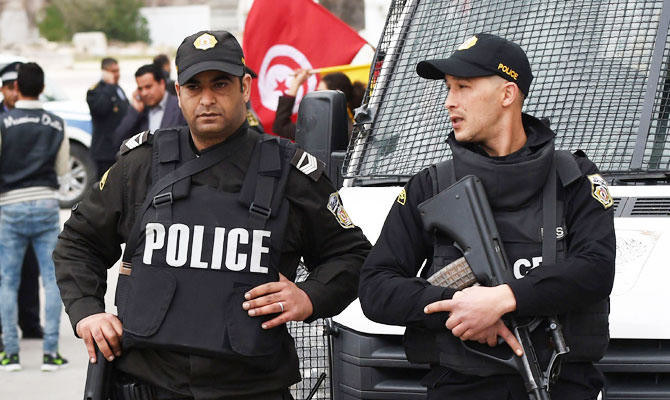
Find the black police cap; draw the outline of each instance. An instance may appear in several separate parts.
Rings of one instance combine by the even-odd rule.
[[[418,63],[416,69],[418,75],[427,79],[444,79],[446,75],[467,78],[496,75],[516,84],[527,97],[533,77],[528,59],[525,53],[519,45],[496,35],[481,33],[468,39],[456,49],[449,58],[443,59],[424,60]]]
[[[236,76],[243,76],[245,72],[244,55],[241,47],[233,35],[226,31],[201,31],[185,38],[178,49],[175,60],[178,76],[178,82],[181,86],[198,73],[209,70],[218,70]]]
[[[0,70],[0,79],[3,85],[12,81],[17,80],[18,74],[18,68],[23,63],[16,61],[18,62],[13,62],[8,64]]]

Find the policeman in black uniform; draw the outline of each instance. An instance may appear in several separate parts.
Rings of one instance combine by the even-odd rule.
[[[517,318],[558,315],[570,350],[557,380],[551,388],[552,399],[595,399],[603,384],[603,377],[592,364],[603,356],[608,342],[609,294],[613,285],[615,252],[612,199],[596,167],[582,152],[572,153],[554,150],[554,133],[538,119],[521,112],[524,98],[528,95],[532,76],[527,56],[518,45],[494,35],[478,34],[464,43],[447,59],[421,61],[416,68],[421,78],[446,80],[448,92],[445,104],[454,129],[448,138],[454,159],[422,171],[412,178],[401,192],[390,211],[380,237],[362,268],[359,294],[363,310],[370,319],[384,323],[407,326],[404,342],[407,356],[411,362],[430,364],[431,370],[422,383],[428,386],[428,399],[528,399],[521,377],[514,370],[465,350],[463,344],[473,347],[489,344],[494,355],[509,352],[508,346],[519,355],[520,345],[500,317],[512,312]],[[424,229],[416,206],[465,175],[475,175],[482,181],[510,262],[518,279],[496,287],[473,286],[459,291],[429,284],[425,279],[463,255],[448,237]],[[556,262],[542,264],[542,242],[543,210],[556,213]],[[541,325],[532,334],[542,367],[547,366],[549,353],[547,334]],[[556,187],[553,206],[544,207],[543,193],[550,190],[552,180]],[[443,170],[442,182],[434,183],[437,170]],[[424,259],[427,264],[417,278]],[[496,344],[500,337],[508,344]]]
[[[86,99],[91,115],[93,127],[92,140],[90,150],[91,158],[95,161],[97,172],[97,179],[101,178],[102,174],[114,163],[119,144],[116,140],[114,133],[127,111],[129,106],[129,101],[123,90],[118,84],[120,76],[120,69],[116,59],[108,57],[101,61],[102,76],[99,82],[87,91]]]
[[[120,386],[125,382],[160,399],[291,399],[287,387],[300,380],[295,345],[284,324],[292,319],[309,321],[338,313],[356,297],[359,270],[371,246],[347,216],[338,193],[323,172],[323,163],[286,140],[258,133],[247,126],[245,112],[252,78],[244,72],[244,55],[236,39],[226,31],[201,31],[184,39],[176,55],[180,106],[189,126],[141,133],[124,142],[119,159],[75,209],[66,223],[54,255],[63,301],[77,335],[83,338],[92,359],[94,341],[108,360],[113,360]],[[118,260],[123,242],[127,242],[115,297],[119,316],[105,313],[103,298],[106,286],[106,270]],[[293,284],[301,256],[310,274],[304,282]]]

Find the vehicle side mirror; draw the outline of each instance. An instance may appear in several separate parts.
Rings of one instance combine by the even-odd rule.
[[[304,96],[299,107],[295,141],[305,150],[319,159],[326,163],[326,172],[336,188],[341,186],[342,180],[340,172],[348,142],[348,131],[347,108],[345,95],[340,91],[334,90],[313,91]]]

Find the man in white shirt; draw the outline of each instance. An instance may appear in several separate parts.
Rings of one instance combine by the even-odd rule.
[[[137,88],[133,93],[131,100],[131,106],[116,131],[117,144],[137,133],[148,130],[153,131],[160,128],[182,126],[187,125],[179,107],[177,98],[167,91],[164,75],[158,67],[152,64],[148,64],[140,67],[135,74]]]

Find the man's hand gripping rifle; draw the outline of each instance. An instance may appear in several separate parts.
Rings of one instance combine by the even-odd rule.
[[[462,250],[466,261],[474,281],[485,286],[497,286],[514,279],[482,183],[477,177],[469,175],[465,177],[418,206],[425,228],[431,231],[436,230],[454,240]],[[513,354],[508,358],[500,358],[473,348],[463,344],[469,351],[491,360],[514,368],[521,374],[531,400],[551,400],[548,392],[550,381],[558,371],[557,359],[570,350],[565,344],[560,324],[555,317],[546,318],[554,347],[553,354],[546,370],[542,370],[530,337],[530,331],[539,324],[537,319],[530,323],[521,323],[508,315],[502,318],[512,330],[523,349],[523,354],[520,358]],[[434,274],[451,275],[448,266]]]

